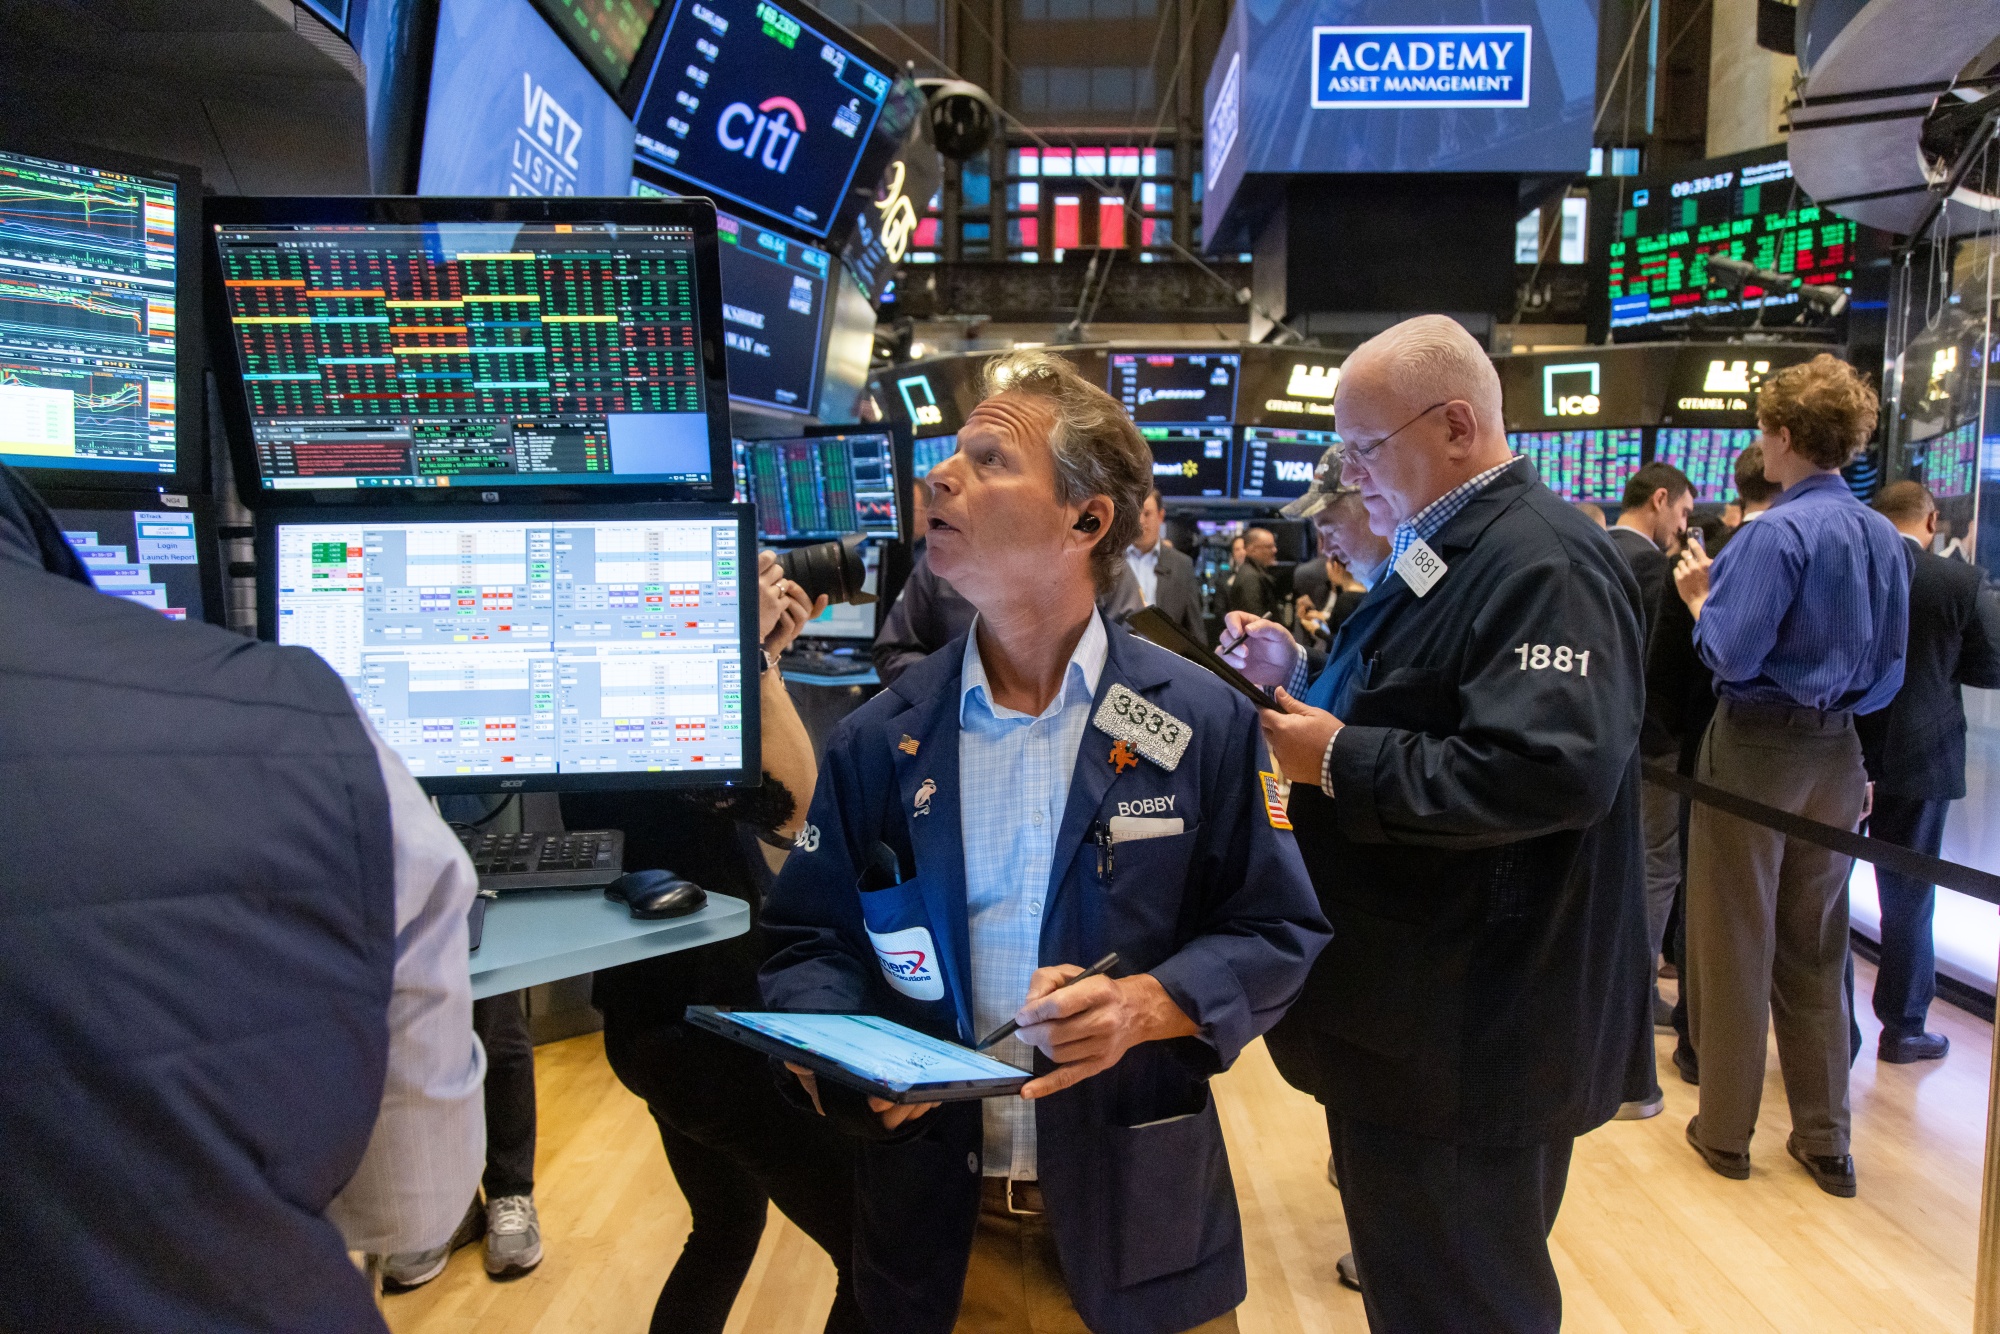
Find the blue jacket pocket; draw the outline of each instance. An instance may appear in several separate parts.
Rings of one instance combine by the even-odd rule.
[[[890,888],[859,893],[865,930],[887,984],[899,995],[921,1002],[935,1002],[945,1000],[944,970],[930,925],[919,882],[913,879]]]
[[[1116,1275],[1123,1288],[1192,1268],[1240,1235],[1234,1192],[1214,1104],[1205,1098],[1201,1110],[1134,1127],[1113,1127],[1106,1130],[1122,1225],[1119,1230]]]

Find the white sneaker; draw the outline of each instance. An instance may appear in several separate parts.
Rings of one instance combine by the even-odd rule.
[[[484,1264],[490,1278],[500,1279],[517,1277],[534,1269],[542,1260],[543,1251],[537,1213],[532,1197],[524,1195],[509,1195],[490,1200],[487,1205],[487,1229]]]

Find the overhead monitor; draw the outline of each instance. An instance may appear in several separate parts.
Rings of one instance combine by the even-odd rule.
[[[756,650],[755,563],[748,510],[730,505],[502,506],[446,517],[390,507],[261,511],[257,530],[259,613],[265,637],[315,650],[339,673],[380,735],[431,793],[707,785],[756,782],[760,769],[756,691],[744,687]]]
[[[1108,357],[1107,388],[1137,423],[1162,422],[1181,423],[1228,422],[1234,420],[1241,355],[1233,352],[1113,352]]]
[[[1796,188],[1784,143],[1732,156],[1682,165],[1672,171],[1600,182],[1594,212],[1604,220],[1592,249],[1607,256],[1604,293],[1611,332],[1625,337],[1668,336],[1691,327],[1752,324],[1762,307],[1764,324],[1790,324],[1797,312],[1797,296],[1749,286],[1740,290],[1724,284],[1708,267],[1710,255],[1723,255],[1812,283],[1851,287],[1855,274],[1860,225],[1820,208]]]
[[[67,541],[77,553],[99,591],[138,603],[174,620],[224,622],[219,554],[205,498],[149,492],[106,492],[55,490],[43,493]]]
[[[627,80],[650,25],[660,8],[660,0],[533,0],[536,7],[612,94],[617,93]]]
[[[1303,495],[1310,485],[1316,466],[1328,447],[1341,443],[1338,434],[1331,431],[1252,426],[1243,428],[1239,450],[1240,456],[1238,497],[1247,500],[1289,501]]]
[[[97,486],[165,485],[178,489],[208,489],[182,404],[198,400],[198,355],[187,343],[200,308],[193,299],[197,266],[191,230],[199,210],[200,178],[191,170],[95,152],[58,159],[0,150],[0,461],[28,470],[38,485]]]
[[[1975,418],[1940,434],[1905,446],[1905,459],[1912,477],[1924,484],[1934,497],[1939,500],[1971,495],[1979,486],[1980,422]]]
[[[619,485],[659,499],[728,494],[727,411],[715,216],[709,201],[356,199],[233,199],[213,201],[211,308],[219,386],[242,493],[249,499],[305,491],[535,488],[554,496]]]
[[[1655,434],[1654,460],[1679,468],[1690,479],[1697,503],[1725,503],[1735,498],[1734,468],[1737,457],[1758,439],[1759,431],[1748,428],[1704,428],[1660,427]]]
[[[957,434],[915,438],[912,447],[913,476],[920,478],[926,476],[932,468],[957,451]]]
[[[759,540],[781,542],[832,540],[851,533],[895,540],[901,536],[899,495],[893,463],[892,436],[887,432],[857,432],[741,442],[746,493],[756,508]]]
[[[1344,353],[1322,349],[1255,345],[1244,349],[1236,419],[1246,424],[1287,425],[1318,429],[1331,428],[1334,416],[1334,400]]]
[[[1223,498],[1228,495],[1232,477],[1232,427],[1201,424],[1197,425],[1144,425],[1139,428],[1152,454],[1153,483],[1165,498]]]
[[[732,400],[809,415],[815,410],[831,257],[828,252],[788,238],[771,229],[725,215],[718,215],[724,339]]]
[[[1621,500],[1625,483],[1642,464],[1643,430],[1636,428],[1509,433],[1508,442],[1515,454],[1531,459],[1545,484],[1563,500],[1574,502],[1615,503]]]
[[[701,191],[824,239],[832,232],[893,82],[893,70],[832,28],[811,8],[782,6],[770,0],[676,0],[666,19],[635,113],[637,162],[696,185]]]

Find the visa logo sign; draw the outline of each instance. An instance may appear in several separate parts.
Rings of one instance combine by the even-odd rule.
[[[1312,43],[1312,106],[1319,109],[1528,107],[1533,29],[1526,25],[1399,27],[1371,26],[1315,26]]]

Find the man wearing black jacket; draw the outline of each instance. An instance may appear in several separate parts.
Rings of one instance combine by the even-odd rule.
[[[1125,561],[1137,583],[1146,605],[1157,607],[1197,642],[1207,644],[1207,633],[1201,606],[1201,597],[1192,559],[1162,539],[1164,514],[1162,494],[1155,487],[1141,507],[1139,535],[1125,551]]]
[[[1480,346],[1452,320],[1422,316],[1361,345],[1343,366],[1336,406],[1347,457],[1342,479],[1358,486],[1374,531],[1391,539],[1389,568],[1336,636],[1325,672],[1303,687],[1303,654],[1282,626],[1230,613],[1231,662],[1281,693],[1260,720],[1291,786],[1289,815],[1334,936],[1297,1002],[1267,1038],[1282,1074],[1325,1105],[1362,1294],[1374,1334],[1476,1329],[1486,1334],[1553,1334],[1561,1322],[1561,1293],[1546,1243],[1565,1189],[1573,1139],[1608,1120],[1653,1065],[1644,1009],[1645,951],[1637,756],[1642,694],[1639,589],[1603,531],[1554,495],[1506,446],[1499,379]]]
[[[1928,548],[1939,520],[1931,494],[1917,481],[1901,481],[1886,488],[1872,504],[1918,549],[1911,587],[1909,637],[1903,686],[1889,707],[1856,720],[1868,772],[1875,789],[1868,831],[1875,837],[1935,857],[1939,852],[1950,801],[1965,796],[1965,721],[1961,687],[2000,688],[2000,616],[1976,566],[1933,555]],[[1945,1035],[1925,1032],[1925,1016],[1936,989],[1932,932],[1935,886],[1880,868],[1875,873],[1881,910],[1880,963],[1872,1002],[1882,1026],[1878,1058],[1891,1064],[1941,1059],[1950,1047]]]

